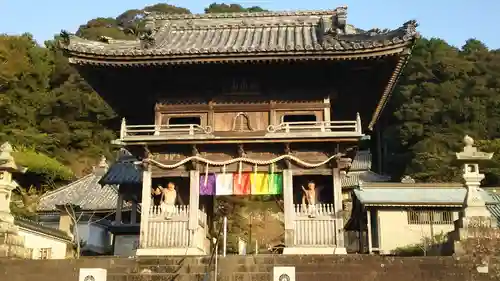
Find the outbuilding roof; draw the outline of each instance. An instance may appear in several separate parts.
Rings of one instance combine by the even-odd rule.
[[[368,206],[431,206],[454,207],[462,207],[467,191],[463,185],[458,183],[442,184],[438,184],[400,183],[367,183],[354,190],[354,194],[363,205]],[[487,192],[480,188],[480,193],[486,204],[497,204],[498,202]]]
[[[93,172],[67,185],[45,194],[40,198],[37,208],[37,212],[54,212],[59,210],[56,206],[70,204],[78,206],[83,211],[112,211],[116,210],[118,197],[118,188],[114,185],[107,185],[101,186],[99,182],[104,174],[107,170],[107,167],[97,167]],[[127,206],[126,201],[123,206]]]

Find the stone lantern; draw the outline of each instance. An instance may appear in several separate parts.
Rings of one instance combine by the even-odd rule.
[[[11,154],[13,150],[10,144],[7,142],[0,146],[0,257],[4,257],[29,258],[29,251],[24,248],[24,238],[18,235],[18,229],[14,223],[14,218],[10,211],[10,204],[12,191],[16,188],[16,185],[12,178],[12,174],[18,172],[22,172],[25,170],[16,164],[12,155]]]
[[[468,136],[464,136],[464,143],[465,145],[463,151],[456,153],[457,160],[463,163],[463,174],[464,183],[467,189],[466,198],[465,196],[464,204],[463,217],[468,218],[491,218],[491,214],[486,208],[484,199],[481,197],[480,182],[484,179],[485,175],[479,172],[479,164],[480,162],[492,159],[493,153],[480,152],[477,148],[473,146],[474,140]]]
[[[485,175],[479,172],[479,163],[484,161],[491,160],[493,153],[481,152],[474,145],[474,141],[470,136],[465,136],[464,141],[465,145],[463,151],[456,153],[457,160],[463,163],[462,175],[467,192],[465,198],[462,213],[460,217],[459,224],[460,228],[476,227],[480,226],[485,227],[492,227],[496,225],[495,219],[491,217],[491,214],[486,207],[486,203],[481,195],[481,190],[479,187]]]

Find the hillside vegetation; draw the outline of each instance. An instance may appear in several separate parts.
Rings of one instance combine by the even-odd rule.
[[[420,39],[386,112],[390,119],[383,135],[387,146],[387,159],[385,170],[396,179],[404,175],[410,175],[420,181],[448,181],[457,179],[457,167],[452,163],[454,151],[461,149],[461,140],[466,133],[481,141],[481,146],[500,155],[500,116],[500,50],[490,50],[480,41],[472,39],[459,49],[440,39]],[[37,175],[36,179],[48,189],[87,173],[102,154],[113,159],[113,148],[109,142],[115,138],[119,123],[119,117],[68,64],[67,60],[56,47],[57,36],[40,47],[28,33],[17,36],[0,35],[0,142],[9,141],[16,147],[19,161]],[[188,9],[165,4],[157,4],[140,9],[128,10],[114,18],[109,17],[92,19],[81,25],[75,34],[93,40],[101,36],[107,36],[118,39],[133,39],[141,33],[146,12],[191,13]],[[239,5],[214,4],[205,9],[205,13],[248,11],[264,11],[259,7],[245,8]],[[492,163],[488,170],[488,184],[498,184],[499,166]]]

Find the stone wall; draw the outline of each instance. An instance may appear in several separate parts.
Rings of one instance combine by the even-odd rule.
[[[219,281],[234,281],[238,280],[253,281],[272,281],[272,271],[274,265],[291,265],[296,267],[296,281],[328,281],[332,280],[345,281],[359,280],[374,281],[449,281],[473,280],[477,281],[500,280],[500,258],[491,256],[487,266],[464,257],[457,258],[449,257],[427,257],[417,258],[387,257],[360,255],[336,256],[263,256],[249,257],[230,256],[219,260]],[[19,281],[54,281],[77,281],[79,268],[95,267],[108,269],[108,281],[135,281],[176,280],[181,281],[202,280],[207,267],[208,258],[115,258],[84,258],[77,260],[61,260],[29,261],[0,259],[0,280]]]

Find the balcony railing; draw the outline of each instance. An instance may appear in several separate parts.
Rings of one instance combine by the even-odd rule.
[[[122,119],[122,123],[120,133],[120,139],[123,140],[128,138],[131,139],[139,139],[158,136],[165,136],[168,138],[174,136],[185,136],[206,135],[212,133],[212,130],[210,126],[203,127],[197,124],[183,124],[161,125],[126,125],[125,119]]]
[[[277,125],[271,125],[261,134],[250,134],[247,136],[244,134],[238,134],[233,137],[227,134],[223,136],[217,136],[217,132],[214,133],[210,126],[202,126],[197,124],[161,125],[127,125],[125,119],[122,120],[120,132],[120,141],[143,141],[166,140],[192,139],[235,138],[241,139],[250,138],[265,138],[269,139],[278,138],[311,137],[363,137],[361,120],[358,113],[356,119],[348,121],[322,121],[300,122],[284,122]]]
[[[296,122],[284,122],[276,126],[272,125],[268,126],[267,131],[270,133],[286,133],[309,132],[322,132],[320,133],[331,132],[338,133],[357,134],[362,135],[362,130],[361,121],[358,113],[356,120],[350,121],[318,121]]]

